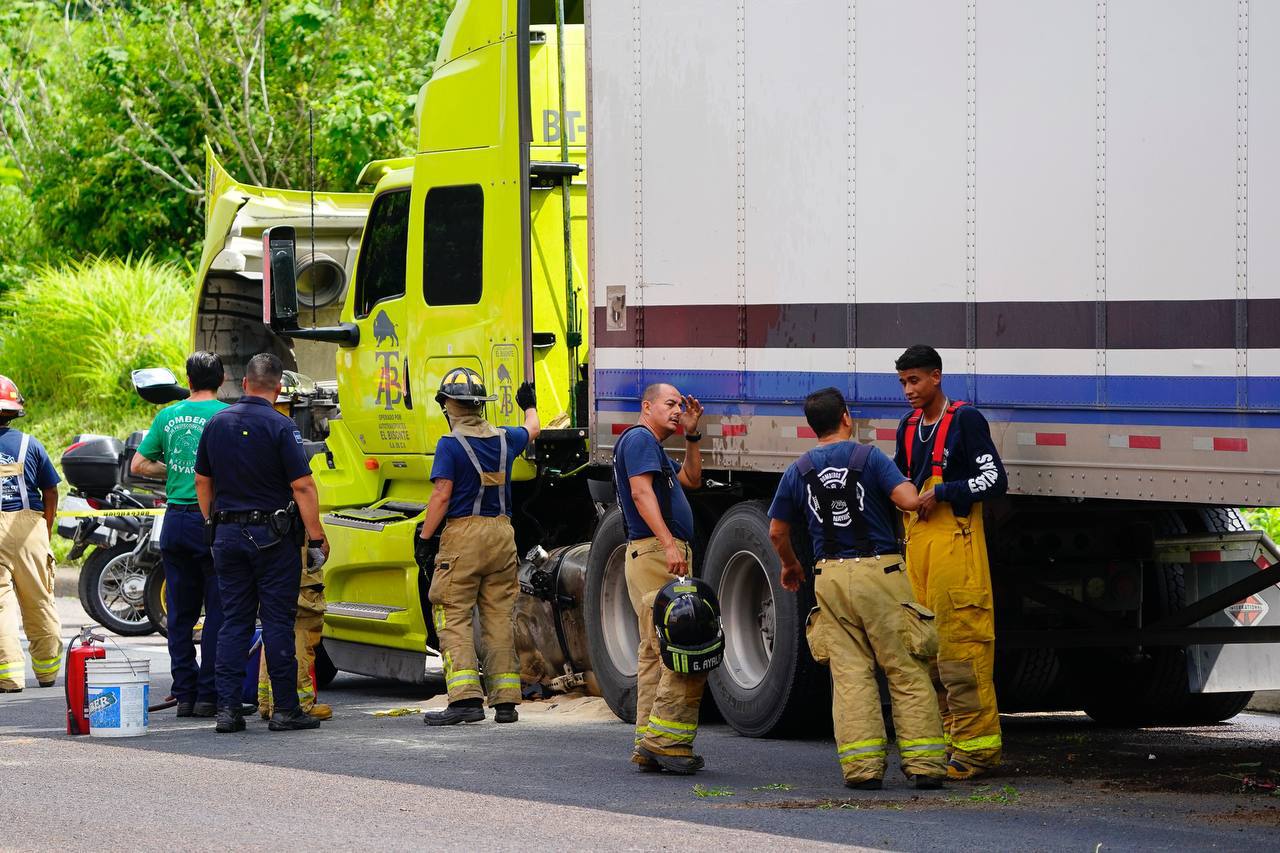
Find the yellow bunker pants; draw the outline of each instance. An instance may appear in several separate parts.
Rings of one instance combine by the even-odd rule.
[[[896,554],[870,558],[826,559],[816,563],[815,591],[818,604],[809,615],[805,631],[814,660],[830,665],[833,682],[833,718],[839,759],[844,779],[855,782],[884,777],[887,745],[875,671],[877,663],[886,673],[903,772],[911,776],[945,777],[945,743],[939,710],[927,667],[939,644],[931,613],[913,600],[911,587],[901,565],[902,557]]]
[[[700,703],[707,678],[706,674],[680,674],[662,666],[658,636],[654,625],[653,608],[658,591],[677,577],[668,572],[664,551],[656,536],[628,543],[625,560],[625,575],[630,599],[637,616],[640,635],[638,654],[636,732],[635,743],[657,754],[690,755],[697,730]],[[676,539],[676,545],[683,550],[692,570],[692,555],[687,543]]]
[[[50,684],[55,680],[60,664],[63,645],[59,636],[61,628],[54,602],[55,566],[49,545],[48,531],[43,513],[32,510],[19,510],[11,512],[0,512],[0,688],[19,689],[25,687],[25,664],[19,639],[19,615],[28,640],[33,669],[39,683]]]
[[[514,636],[514,612],[518,591],[516,544],[510,519],[506,515],[495,517],[475,516],[449,519],[441,536],[435,570],[429,593],[435,626],[443,655],[449,702],[484,697],[473,635],[473,609],[478,607],[488,705],[521,702],[521,683]]]
[[[993,683],[995,615],[981,504],[974,505],[968,518],[955,516],[948,503],[939,503],[925,521],[910,513],[906,522],[907,537],[906,552],[908,574],[917,599],[936,614],[940,642],[934,678],[949,746],[956,760],[969,766],[987,769],[999,765],[1002,745],[996,697]],[[928,490],[942,481],[931,477],[924,486]]]
[[[310,712],[317,702],[317,688],[312,677],[315,658],[315,651],[321,640],[326,604],[322,589],[316,586],[323,583],[322,570],[313,570],[304,568],[295,621],[295,654],[297,662],[297,694],[301,711]],[[270,716],[273,710],[272,694],[265,656],[260,656],[258,689],[257,693],[259,712],[264,717]]]

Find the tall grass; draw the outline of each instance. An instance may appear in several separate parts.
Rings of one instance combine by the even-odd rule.
[[[16,288],[0,295],[0,372],[16,382],[26,398],[28,415],[18,425],[42,440],[55,460],[76,432],[96,432],[118,435],[147,426],[156,409],[135,396],[130,379],[132,369],[167,365],[180,375],[187,351],[192,302],[188,275],[179,267],[145,258],[124,260],[94,258],[58,267],[43,268]]]
[[[1280,542],[1280,508],[1246,508],[1241,511],[1245,521],[1251,528],[1264,531],[1275,541]]]

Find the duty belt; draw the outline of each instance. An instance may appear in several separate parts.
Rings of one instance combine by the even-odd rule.
[[[221,511],[213,513],[213,519],[217,524],[227,523],[250,524],[269,524],[272,516],[277,510],[250,510],[246,511]]]
[[[199,504],[170,503],[165,506],[166,510],[170,512],[199,512],[200,508]]]
[[[898,561],[884,568],[884,573],[888,575],[906,565],[899,551],[887,551],[883,552],[875,552],[850,556],[832,557],[825,557],[816,562],[829,561],[846,561],[873,560],[883,556],[898,556]],[[814,569],[815,577],[822,574],[822,567],[815,564]]]

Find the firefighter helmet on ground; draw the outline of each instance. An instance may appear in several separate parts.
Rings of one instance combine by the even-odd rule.
[[[458,367],[449,370],[442,380],[435,400],[443,407],[446,399],[452,399],[461,403],[477,405],[497,400],[497,395],[487,395],[482,377],[473,369],[465,367]]]
[[[669,583],[659,591],[654,604],[654,620],[662,660],[665,666],[675,672],[688,674],[705,673],[719,666],[723,661],[724,640],[717,597],[708,583],[695,578],[681,578]]]
[[[0,419],[25,416],[24,399],[14,382],[7,377],[0,375]]]

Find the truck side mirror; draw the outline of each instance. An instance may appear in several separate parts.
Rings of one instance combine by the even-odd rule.
[[[266,229],[263,234],[263,322],[276,332],[283,332],[297,328],[298,308],[297,300],[295,228],[282,225]]]

